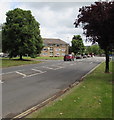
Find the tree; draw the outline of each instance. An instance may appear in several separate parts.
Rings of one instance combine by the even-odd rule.
[[[84,51],[84,46],[83,41],[80,35],[74,35],[71,42],[72,44],[72,48],[71,46],[72,49],[72,53],[73,51],[75,55],[79,53],[82,54]]]
[[[16,8],[16,9],[9,11],[6,14],[6,22],[3,27],[2,30],[2,36],[3,42],[2,40],[3,48],[3,52],[7,52],[11,58],[16,56],[19,55],[21,60],[23,55],[27,54],[31,56],[35,55],[40,53],[43,46],[43,42],[40,33],[39,24],[32,15],[31,13],[32,12],[28,10],[28,11],[20,9],[21,8]]]
[[[91,54],[89,53],[94,53],[95,55],[99,55],[104,54],[104,51],[98,46],[100,45],[93,45],[91,46],[87,46],[86,49],[86,53]]]
[[[114,40],[113,30],[114,28],[114,2],[96,2],[93,4],[90,5],[92,6],[86,6],[79,9],[80,14],[76,17],[78,17],[78,19],[76,19],[74,25],[75,23],[75,27],[79,27],[77,26],[82,25],[84,32],[85,36],[86,34],[87,40],[94,42],[92,43],[98,42],[99,46],[103,49],[104,49],[106,57],[106,63],[105,72],[109,72],[109,51],[111,51],[114,47],[113,48]],[[80,24],[81,23],[83,24]]]

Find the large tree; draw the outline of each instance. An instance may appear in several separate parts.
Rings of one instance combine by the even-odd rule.
[[[83,41],[80,35],[74,35],[71,42],[72,43],[71,50],[72,48],[72,53],[73,51],[75,55],[79,53],[82,54],[84,51],[84,46]]]
[[[113,28],[114,30],[114,2],[94,2],[96,3],[89,5],[91,6],[85,6],[79,9],[80,14],[78,15],[78,19],[76,19],[75,24],[74,22],[76,28],[77,27],[79,26],[77,25],[82,25],[83,29],[84,29],[84,33],[89,41],[92,41],[93,43],[98,42],[99,46],[103,49],[104,49],[106,57],[106,63],[105,72],[109,72],[109,51],[111,51],[113,49],[114,41]],[[83,24],[80,24],[81,23]]]
[[[12,57],[19,55],[21,60],[23,55],[27,54],[31,56],[35,55],[40,53],[43,46],[43,42],[40,33],[39,24],[32,15],[31,13],[32,12],[28,10],[28,11],[20,9],[21,8],[16,8],[16,9],[8,11],[6,14],[6,22],[3,27],[2,30],[2,40],[3,38],[2,44],[3,44],[2,48],[3,52],[5,52],[9,53],[9,56]]]

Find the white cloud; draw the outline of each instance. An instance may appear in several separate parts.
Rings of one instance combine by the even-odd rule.
[[[75,28],[75,26],[73,24],[75,20],[78,13],[79,8],[86,5],[90,5],[92,3],[82,2],[48,2],[12,2],[10,3],[4,4],[4,9],[2,13],[2,17],[1,18],[5,19],[5,15],[4,15],[6,11],[8,11],[12,6],[12,10],[13,9],[18,7],[25,10],[31,10],[32,12],[32,14],[35,18],[40,24],[40,28],[42,37],[55,38],[59,38],[67,42],[69,44],[72,39],[73,35],[78,35],[79,33],[82,37],[83,30],[80,28]],[[2,6],[2,5],[0,6],[1,8]],[[5,21],[3,20],[2,20],[0,21]],[[85,39],[85,37],[82,38]]]
[[[0,11],[0,23],[4,23],[6,19],[6,12],[10,10],[11,8],[10,3],[6,2],[1,2],[0,5],[1,10]]]

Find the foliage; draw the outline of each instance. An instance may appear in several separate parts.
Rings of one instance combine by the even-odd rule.
[[[8,52],[10,57],[14,57],[15,56],[20,55],[20,59],[22,59],[22,56],[26,54],[30,55],[31,56],[35,56],[35,55],[40,53],[43,46],[42,37],[41,39],[40,33],[39,24],[32,15],[31,13],[32,12],[28,10],[28,11],[20,9],[21,8],[16,8],[16,9],[8,11],[6,14],[6,16],[7,16],[5,25],[3,27],[2,31],[3,31],[2,35],[3,39],[3,52]]]
[[[74,35],[74,37],[73,37],[71,42],[72,44],[72,48],[71,46],[72,52],[74,52],[75,55],[79,53],[82,54],[83,53],[85,48],[84,47],[83,41],[80,35]]]
[[[87,46],[85,51],[86,51],[87,54],[94,53],[95,55],[99,55],[104,54],[104,51],[98,46],[100,45],[94,45],[90,46]]]
[[[109,72],[109,50],[110,52],[112,48],[114,48],[113,46],[114,42],[114,37],[113,33],[114,25],[114,2],[96,2],[93,4],[90,5],[92,6],[86,6],[79,9],[80,14],[78,15],[78,19],[76,19],[75,24],[74,22],[76,28],[81,22],[82,24],[82,26],[84,30],[84,33],[89,41],[92,41],[93,43],[98,42],[99,46],[103,49],[104,49],[106,56],[106,67],[105,72]]]

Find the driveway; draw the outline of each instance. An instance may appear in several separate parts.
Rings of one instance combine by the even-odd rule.
[[[93,57],[95,58],[90,58],[77,60],[73,61],[68,61],[64,62],[63,60],[59,60],[47,61],[37,64],[21,66],[16,67],[4,68],[2,71],[2,81],[0,84],[2,84],[2,105],[3,117],[6,118],[14,116],[30,108],[35,105],[40,103],[51,96],[67,87],[71,84],[81,79],[81,77],[88,73],[88,72],[103,61],[104,61],[104,58],[98,57]]]

